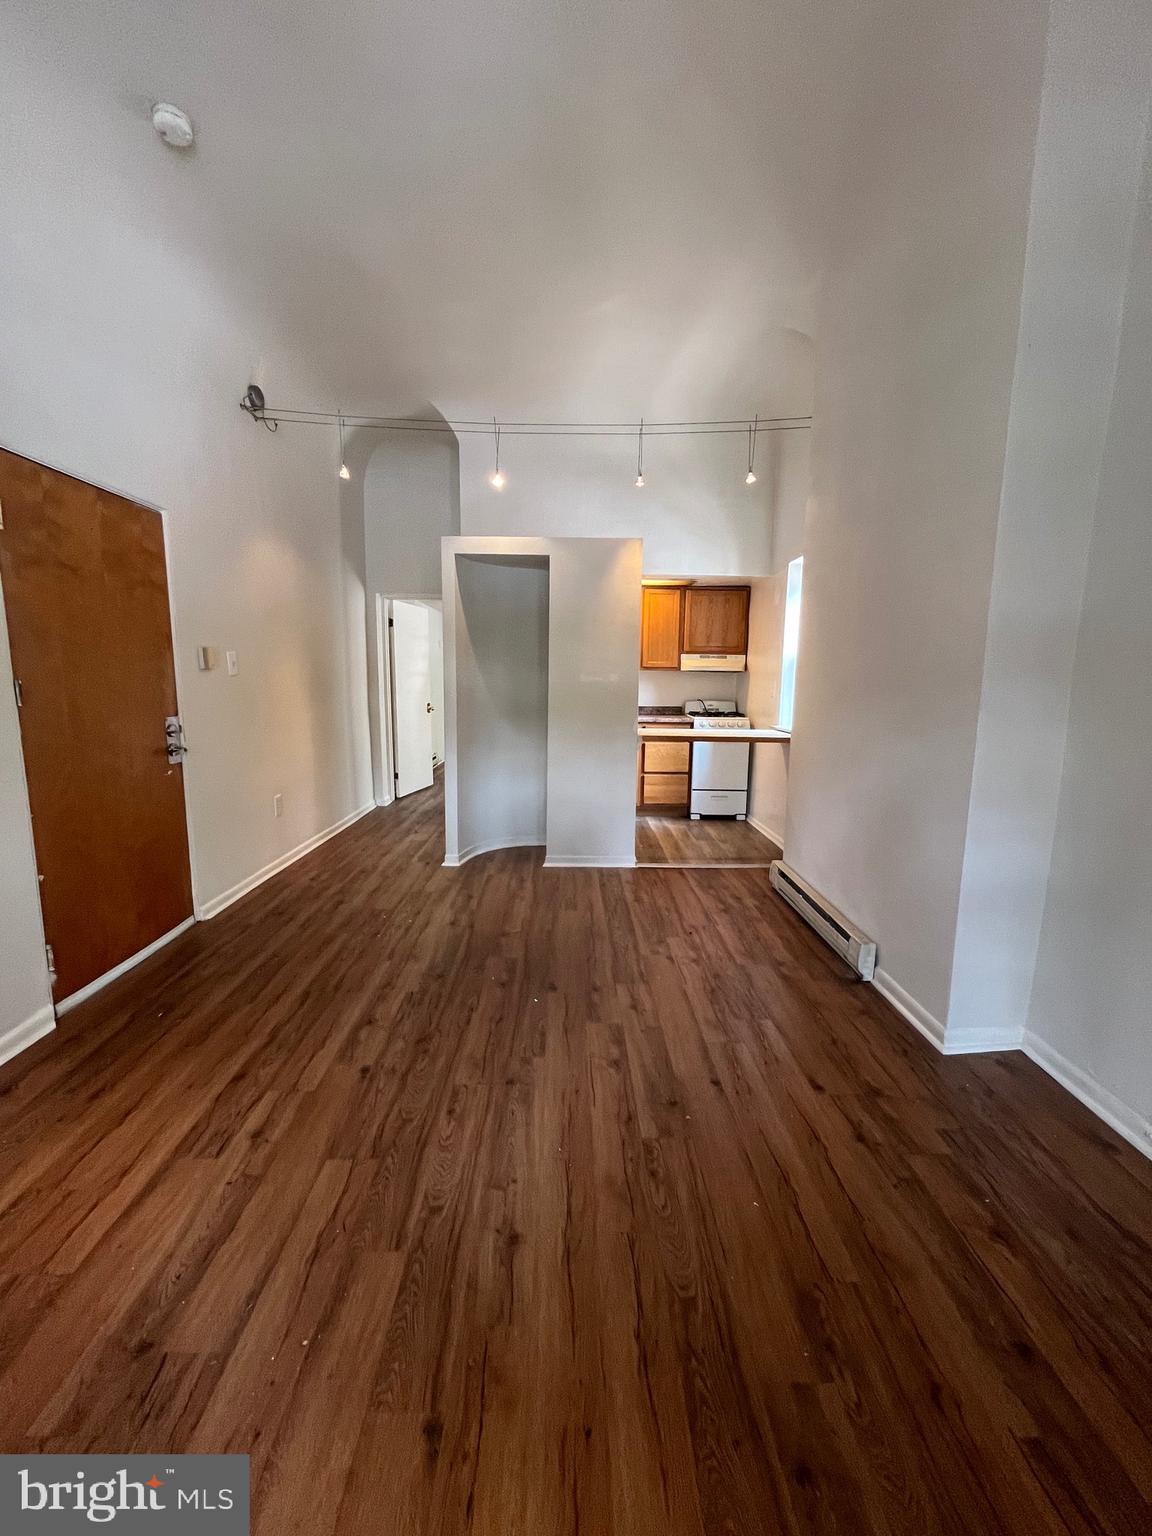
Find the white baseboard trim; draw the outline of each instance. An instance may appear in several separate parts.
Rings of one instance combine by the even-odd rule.
[[[898,1012],[941,1052],[945,1053],[945,1029],[943,1024],[937,1019],[884,970],[878,967],[874,973],[872,984]]]
[[[952,1055],[1003,1052],[1021,1050],[1024,1036],[1018,1031],[1008,1033],[1002,1030],[989,1029],[985,1030],[954,1031],[947,1038],[943,1053]]]
[[[442,867],[458,867],[476,857],[489,852],[524,847],[545,847],[544,841],[537,835],[528,835],[519,838],[501,839],[473,844],[461,850],[456,855],[446,854]]]
[[[204,920],[212,918],[260,885],[350,826],[377,807],[374,799],[362,806],[335,824],[310,838],[220,895],[200,905],[196,916]]]
[[[383,796],[375,798],[374,802],[375,808],[386,808],[394,802],[396,796]]]
[[[53,1007],[50,1003],[39,1009],[26,1019],[0,1034],[0,1064],[8,1061],[54,1030],[56,1023]]]
[[[1024,1035],[1022,1048],[1027,1056],[1051,1076],[1124,1139],[1146,1156],[1152,1157],[1152,1123],[1095,1080],[1090,1074],[1031,1032]]]
[[[132,969],[192,927],[196,921],[195,916],[189,918],[122,962],[56,1004],[56,1015],[64,1013],[77,1006]]]
[[[545,858],[543,868],[594,868],[615,869],[636,867],[636,855],[614,858],[601,855],[550,855]]]
[[[875,972],[872,983],[900,1014],[905,1018],[942,1054],[950,1056],[1015,1050],[1021,1048],[1022,1040],[1019,1035],[1008,1037],[1001,1031],[969,1031],[957,1036],[955,1032],[949,1036],[943,1023],[927,1010],[888,973],[878,967]]]
[[[748,823],[764,836],[774,843],[778,847],[783,849],[783,839],[782,834],[772,829],[756,818],[749,814],[747,818]]]

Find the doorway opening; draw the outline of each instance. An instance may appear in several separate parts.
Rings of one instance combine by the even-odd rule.
[[[394,597],[376,595],[378,674],[380,680],[379,737],[373,748],[382,766],[383,793],[377,797],[383,805],[431,786],[444,760],[444,683],[442,602],[438,596]]]
[[[546,847],[549,768],[549,655],[550,565],[548,557],[457,553],[455,558],[454,629],[454,721],[449,743],[455,782],[446,810],[446,864],[453,865],[496,848]]]

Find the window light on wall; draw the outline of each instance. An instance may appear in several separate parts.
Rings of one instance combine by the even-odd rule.
[[[803,557],[796,557],[788,566],[785,604],[778,723],[779,729],[791,731],[793,724],[803,571]]]

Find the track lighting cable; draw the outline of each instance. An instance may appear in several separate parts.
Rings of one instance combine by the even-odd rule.
[[[256,417],[266,425],[290,424],[363,427],[382,430],[450,432],[456,435],[493,434],[498,448],[502,435],[575,436],[632,436],[638,433],[640,424],[635,421],[597,422],[498,422],[494,416],[490,423],[467,420],[374,416],[289,408],[269,407]],[[807,415],[772,418],[739,418],[711,421],[643,422],[643,435],[669,436],[752,434],[753,452],[756,434],[760,431],[809,430],[813,417]]]

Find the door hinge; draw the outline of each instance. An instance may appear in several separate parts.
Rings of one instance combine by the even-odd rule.
[[[394,628],[394,620],[389,616],[388,621],[388,628]]]
[[[394,770],[394,780],[398,781],[399,777],[398,770]]]
[[[46,944],[45,949],[47,965],[51,981],[54,984],[57,978],[57,972],[55,963],[54,950],[52,944]]]
[[[23,694],[22,681],[14,676],[13,683],[16,702],[18,708],[22,708],[23,700]]]

